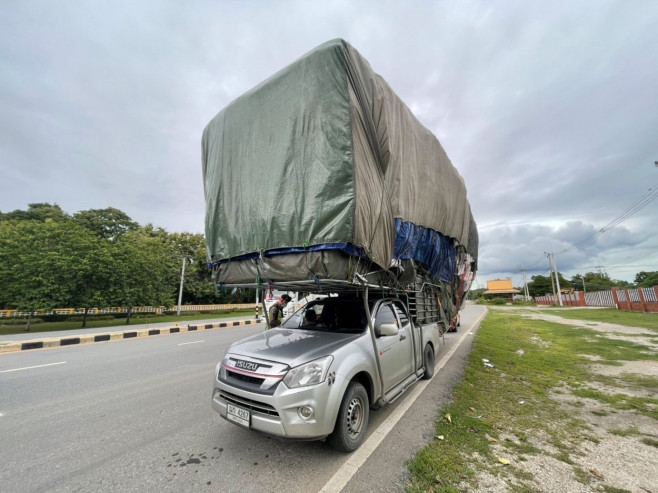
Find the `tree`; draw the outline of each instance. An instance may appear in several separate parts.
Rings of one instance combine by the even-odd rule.
[[[70,269],[71,296],[69,305],[78,308],[84,308],[82,327],[86,327],[90,308],[108,306],[110,285],[114,270],[114,263],[110,244],[105,239],[100,238],[90,231],[78,226],[79,232],[68,245],[70,254],[75,261]]]
[[[636,274],[634,281],[638,287],[650,287],[658,285],[658,271],[651,271],[647,272],[645,271],[641,271]]]
[[[578,274],[574,275],[571,280],[575,288],[579,290],[583,290],[583,280],[586,291],[604,291],[609,290],[614,287],[624,288],[628,288],[632,287],[631,283],[621,280],[611,279],[608,274],[601,272],[588,272],[584,275]]]
[[[467,299],[470,300],[476,300],[484,296],[483,295],[484,291],[486,291],[486,288],[479,288],[475,289],[474,288],[470,289],[467,295]]]
[[[48,219],[56,221],[62,221],[70,219],[70,216],[62,210],[60,206],[56,204],[42,203],[34,203],[28,205],[28,209],[26,211],[20,210],[15,210],[11,212],[3,213],[0,212],[0,220],[11,220],[34,221],[44,222]]]
[[[188,233],[174,233],[167,236],[166,241],[174,256],[179,259],[179,270],[183,256],[191,261],[186,266],[182,301],[197,304],[208,304],[215,303],[222,297],[216,291],[211,276],[212,271],[208,268],[207,259],[206,243],[203,235]]]
[[[93,209],[81,211],[73,215],[73,220],[90,231],[92,231],[102,238],[109,241],[114,241],[127,232],[137,230],[140,226],[123,212],[115,208],[110,207],[103,209]]]
[[[3,287],[3,301],[6,306],[29,312],[26,330],[30,330],[32,312],[42,308],[46,310],[61,306],[67,306],[74,290],[75,266],[76,260],[70,253],[70,246],[83,232],[64,222],[57,222],[48,218],[43,222],[35,220],[0,221],[0,277],[0,283]]]
[[[552,283],[550,277],[541,275],[536,275],[531,277],[531,280],[528,284],[528,289],[530,296],[534,297],[553,293]]]
[[[132,310],[135,306],[160,306],[173,304],[173,288],[178,270],[176,259],[172,257],[169,249],[161,238],[150,236],[147,231],[141,229],[137,231],[130,231],[121,236],[113,245],[114,255],[114,269],[110,292],[110,297],[116,305],[128,308],[126,323],[129,324]]]

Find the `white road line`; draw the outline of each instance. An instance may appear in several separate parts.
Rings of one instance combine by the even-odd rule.
[[[320,493],[339,493],[380,444],[432,380],[432,379],[419,382],[396,410],[374,431],[363,445],[349,456],[343,464],[323,487]],[[469,331],[464,333],[458,342],[454,344],[449,352],[443,356],[435,367],[434,378],[461,345],[464,339],[473,333]],[[473,327],[476,327],[487,312],[486,311],[473,322]]]
[[[200,341],[196,341],[183,343],[178,344],[178,346],[193,344],[205,342],[202,340],[198,340]]]
[[[47,364],[34,366],[19,368],[12,369],[0,371],[0,373],[5,373],[19,371],[32,369],[36,368],[40,368],[58,365],[65,364],[68,362],[55,362],[57,363],[53,363]]]
[[[0,412],[0,417],[4,416],[4,414]]]

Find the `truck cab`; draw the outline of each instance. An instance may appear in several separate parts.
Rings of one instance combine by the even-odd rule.
[[[406,303],[400,298],[368,299],[367,294],[363,296],[342,296],[319,298],[303,306],[285,319],[281,326],[239,341],[230,346],[216,369],[212,399],[212,406],[222,417],[244,428],[286,438],[307,440],[326,439],[336,449],[349,452],[358,448],[366,434],[370,409],[394,401],[419,378],[431,378],[434,368],[434,356],[439,346],[439,329],[436,323],[421,326],[412,321]]]

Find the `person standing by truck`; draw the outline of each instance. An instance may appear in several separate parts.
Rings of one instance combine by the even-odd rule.
[[[283,294],[277,302],[270,308],[269,313],[269,323],[271,328],[277,327],[282,324],[280,318],[283,314],[283,309],[292,299],[289,295]]]

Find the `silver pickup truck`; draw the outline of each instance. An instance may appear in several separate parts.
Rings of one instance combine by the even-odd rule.
[[[337,450],[350,452],[358,448],[365,438],[370,410],[393,401],[417,380],[432,377],[439,344],[439,329],[436,323],[421,326],[411,322],[405,302],[395,298],[368,300],[367,295],[361,297],[337,296],[315,300],[295,312],[278,327],[239,341],[230,346],[216,369],[211,406],[229,421],[245,428],[280,437],[305,440],[326,439]]]

